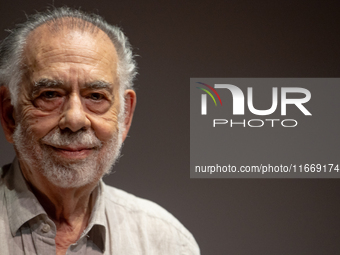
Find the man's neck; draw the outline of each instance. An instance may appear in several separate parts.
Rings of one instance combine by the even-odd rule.
[[[72,188],[68,189],[55,187],[51,188],[51,186],[45,187],[41,184],[39,188],[30,182],[29,183],[32,191],[35,195],[38,200],[45,210],[48,215],[57,225],[59,224],[76,222],[80,220],[90,214],[91,210],[90,204],[91,196],[93,189],[83,188]]]
[[[53,220],[57,228],[57,232],[63,233],[68,232],[77,233],[78,238],[87,225],[91,214],[91,194],[99,182],[94,182],[82,187],[74,188],[63,188],[56,186],[48,181],[46,177],[41,174],[33,176],[31,171],[23,165],[20,164],[23,175],[32,191],[35,195],[39,202],[45,210],[50,219]]]

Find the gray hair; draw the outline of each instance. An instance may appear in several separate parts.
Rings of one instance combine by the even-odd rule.
[[[137,68],[131,46],[127,38],[119,27],[108,24],[103,18],[95,14],[88,14],[84,12],[66,7],[61,7],[32,15],[28,17],[26,22],[18,25],[0,44],[0,85],[5,85],[9,88],[11,96],[11,102],[15,107],[17,104],[17,97],[19,89],[19,85],[22,80],[23,72],[22,68],[23,62],[23,51],[29,34],[38,27],[46,23],[51,23],[53,30],[57,31],[60,25],[70,25],[62,22],[62,18],[71,18],[71,28],[76,28],[85,31],[94,32],[96,28],[101,30],[106,33],[114,45],[116,49],[118,57],[118,65],[117,70],[120,87],[120,91],[133,87],[133,80],[137,73]]]

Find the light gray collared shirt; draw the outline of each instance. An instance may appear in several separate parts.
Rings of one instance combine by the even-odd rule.
[[[200,254],[198,245],[189,231],[176,219],[169,213],[155,203],[134,196],[123,191],[106,185],[101,181],[92,195],[93,207],[88,225],[77,242],[69,247],[66,254],[105,254],[132,255],[137,254],[172,255],[195,255]],[[46,255],[56,254],[55,238],[56,234],[56,227],[54,223],[47,215],[35,196],[29,189],[21,172],[17,158],[12,164],[4,166],[0,172],[1,176],[0,181],[0,255],[9,255],[37,254]]]

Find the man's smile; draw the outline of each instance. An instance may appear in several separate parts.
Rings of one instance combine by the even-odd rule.
[[[82,146],[74,147],[69,146],[61,147],[56,147],[49,145],[48,146],[55,152],[60,156],[70,159],[83,159],[87,157],[92,153],[95,148],[94,147],[90,148]]]

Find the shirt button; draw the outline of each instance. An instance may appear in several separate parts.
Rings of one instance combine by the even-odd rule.
[[[44,225],[41,230],[43,233],[46,233],[50,231],[50,225],[48,224],[44,224]]]

